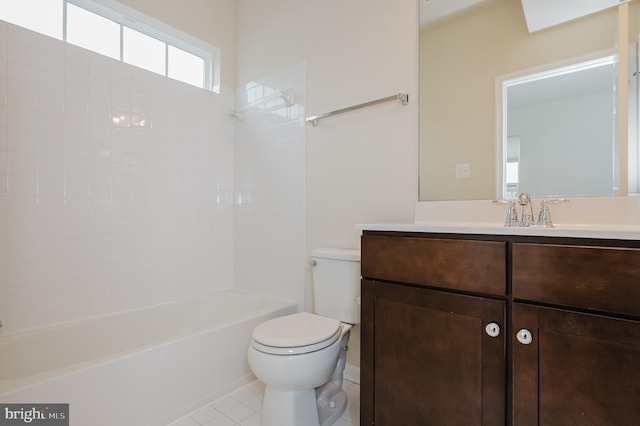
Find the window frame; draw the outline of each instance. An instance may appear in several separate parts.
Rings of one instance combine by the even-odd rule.
[[[66,4],[70,3],[111,20],[121,25],[135,30],[204,59],[204,76],[203,80],[204,88],[220,94],[220,49],[151,17],[145,15],[138,11],[113,0],[63,0],[64,22],[63,36],[66,42]],[[123,39],[121,34],[121,51],[120,60],[122,61]]]
[[[114,0],[60,0],[62,5],[62,41],[67,42],[67,11],[68,3],[87,11],[112,21],[120,26],[119,37],[119,61],[127,63],[123,58],[124,46],[124,39],[123,35],[125,26],[157,40],[165,44],[165,57],[164,74],[159,74],[177,81],[181,80],[173,78],[168,75],[169,64],[168,45],[203,59],[203,88],[220,94],[220,49],[162,22]],[[193,85],[193,83],[182,81],[187,84]]]

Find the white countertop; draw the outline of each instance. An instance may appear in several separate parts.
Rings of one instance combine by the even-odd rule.
[[[571,198],[568,203],[551,206],[551,214],[555,228],[521,227],[504,227],[506,206],[497,204],[490,200],[449,201],[416,202],[413,223],[376,223],[355,225],[358,230],[414,232],[536,236],[615,239],[624,240],[640,240],[640,196],[622,196],[618,197],[593,197]],[[538,205],[539,201],[535,199],[534,204]]]
[[[556,224],[554,228],[516,227],[505,227],[500,224],[486,223],[433,222],[417,222],[415,223],[393,223],[371,224],[360,224],[355,227],[360,230],[381,231],[414,232],[447,233],[472,234],[507,235],[541,236],[560,237],[618,239],[625,240],[640,240],[640,226],[634,225],[588,225],[574,224],[568,225]]]

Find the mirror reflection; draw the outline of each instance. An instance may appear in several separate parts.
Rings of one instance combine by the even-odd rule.
[[[614,55],[608,56],[515,77],[498,79],[502,95],[501,180],[502,191],[499,197],[513,199],[524,191],[533,196],[568,195],[580,196],[591,195],[614,195],[617,190],[616,180],[617,168],[614,163],[615,141],[615,86]]]
[[[533,101],[520,100],[520,123],[502,122],[502,113],[516,120],[518,111],[502,107],[503,97],[510,93],[513,97],[525,87],[514,85],[519,77],[611,55],[617,43],[618,17],[617,8],[611,8],[588,16],[529,34],[521,0],[483,0],[476,6],[467,8],[421,26],[420,37],[420,200],[453,200],[490,199],[524,191],[539,196],[609,195],[616,193],[614,164],[618,161],[612,143],[616,118],[611,113],[614,101],[612,66],[595,67],[603,81],[608,80],[607,87],[596,94],[591,86],[591,92],[564,98],[565,105],[554,113],[547,107],[548,121],[556,120],[556,127],[544,130],[539,116],[530,125],[523,122],[523,117],[532,116]],[[589,121],[599,108],[598,118],[603,122],[598,131],[598,145],[592,145],[587,140],[584,123]],[[639,8],[636,1],[630,5],[630,37],[634,44],[637,39]],[[598,106],[593,105],[588,112],[571,106],[571,102],[578,103],[579,96],[601,98]],[[509,169],[518,168],[517,189],[506,184],[508,158],[517,158],[518,165],[510,164]],[[545,135],[542,141],[529,143],[533,129]],[[568,88],[568,75],[555,77]],[[508,83],[509,88],[503,91],[502,83]],[[578,126],[569,130],[570,121]],[[541,77],[535,85],[543,84]]]

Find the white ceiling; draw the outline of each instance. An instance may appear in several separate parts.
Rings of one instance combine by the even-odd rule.
[[[522,0],[523,8],[529,31],[533,32],[606,9],[633,0]],[[420,0],[420,26],[428,25],[470,8],[493,2],[498,0]]]

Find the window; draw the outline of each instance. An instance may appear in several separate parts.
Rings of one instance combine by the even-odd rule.
[[[216,48],[112,0],[3,0],[0,9],[0,19],[79,46],[107,56],[192,85],[219,92],[219,50]]]
[[[166,49],[166,44],[154,38],[127,27],[123,27],[123,61],[140,67],[159,74],[166,74],[166,64],[167,60]],[[199,69],[200,73],[202,73],[202,68]]]
[[[169,57],[168,62],[168,76],[172,78],[192,84],[196,86],[201,86],[203,84],[204,75],[200,72],[198,70],[203,68],[204,59],[195,55],[172,46],[168,46],[168,53]]]
[[[62,39],[63,29],[63,4],[62,0],[3,0],[0,9],[0,19],[58,39]],[[34,14],[33,11],[39,11]]]
[[[112,58],[120,60],[120,24],[99,15],[95,14],[73,4],[69,3],[66,9],[66,41],[72,44],[85,48]]]

